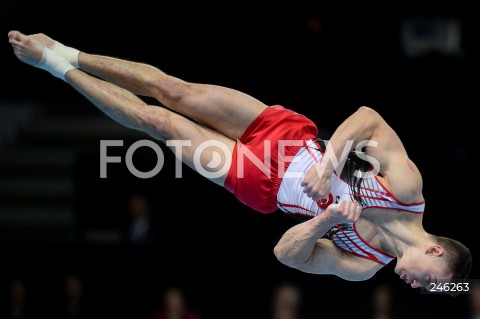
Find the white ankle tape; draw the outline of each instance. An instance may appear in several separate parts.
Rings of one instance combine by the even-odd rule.
[[[40,68],[49,72],[54,76],[59,78],[65,81],[65,74],[69,71],[75,68],[72,64],[63,57],[58,54],[52,50],[45,47],[43,53],[42,58],[36,67]]]
[[[74,48],[66,46],[61,43],[55,40],[52,50],[56,52],[61,56],[63,57],[75,67],[77,68],[79,67],[79,63],[78,58],[80,51]]]

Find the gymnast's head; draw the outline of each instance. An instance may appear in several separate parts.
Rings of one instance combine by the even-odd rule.
[[[397,264],[394,271],[401,277],[399,278],[403,280],[413,288],[422,288],[429,289],[434,284],[442,282],[447,283],[460,282],[466,280],[470,273],[472,265],[472,258],[470,250],[463,244],[456,240],[446,237],[431,235],[431,239],[430,243],[423,247],[416,247],[406,250],[402,256],[397,259]]]

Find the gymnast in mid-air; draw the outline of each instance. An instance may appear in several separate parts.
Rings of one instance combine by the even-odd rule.
[[[396,260],[395,273],[411,287],[429,289],[430,285],[465,280],[470,273],[472,262],[470,250],[457,240],[429,233],[423,228],[424,199],[422,193],[422,177],[416,166],[409,158],[400,138],[379,113],[369,107],[361,106],[339,126],[328,140],[318,138],[317,125],[303,115],[280,105],[266,105],[255,98],[237,90],[221,86],[188,82],[170,75],[151,65],[83,52],[54,40],[43,33],[26,35],[18,31],[10,31],[8,37],[15,55],[22,62],[44,70],[66,82],[110,118],[127,127],[141,131],[162,142],[186,165],[214,183],[225,188],[248,207],[265,214],[280,210],[300,221],[286,231],[274,248],[274,254],[283,264],[307,273],[333,275],[351,281],[367,280],[389,263]],[[160,105],[145,104],[141,96],[154,97]]]

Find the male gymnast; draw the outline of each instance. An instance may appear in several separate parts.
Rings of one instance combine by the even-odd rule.
[[[335,275],[349,281],[367,280],[388,263],[396,259],[395,273],[413,288],[423,287],[428,289],[429,284],[467,279],[473,260],[469,249],[457,240],[428,233],[422,224],[425,201],[422,194],[422,177],[416,166],[409,158],[401,140],[380,114],[371,108],[362,106],[339,126],[328,141],[319,139],[317,126],[305,116],[279,105],[268,106],[251,96],[230,88],[208,84],[190,83],[167,74],[155,67],[146,64],[83,52],[54,40],[44,34],[25,35],[18,31],[10,31],[8,37],[17,58],[26,64],[45,70],[66,82],[108,116],[124,126],[141,131],[164,143],[188,166],[213,182],[229,190],[238,200],[261,213],[272,213],[278,209],[302,221],[286,231],[274,249],[275,256],[286,265],[308,273]],[[161,105],[148,105],[139,96],[149,96],[159,101]],[[223,156],[218,155],[218,145],[223,145]],[[196,151],[201,145],[203,150],[199,156]],[[201,163],[202,171],[197,168],[196,161]],[[216,167],[227,167],[223,171]]]

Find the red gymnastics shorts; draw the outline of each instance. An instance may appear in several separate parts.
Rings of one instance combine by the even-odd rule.
[[[234,147],[231,166],[224,184],[224,187],[234,194],[238,200],[255,210],[262,213],[271,213],[277,210],[277,194],[281,181],[281,177],[288,167],[292,159],[303,145],[306,140],[317,138],[318,130],[315,124],[305,116],[278,105],[274,105],[266,108],[248,127]],[[265,165],[264,153],[270,157],[269,166]]]

